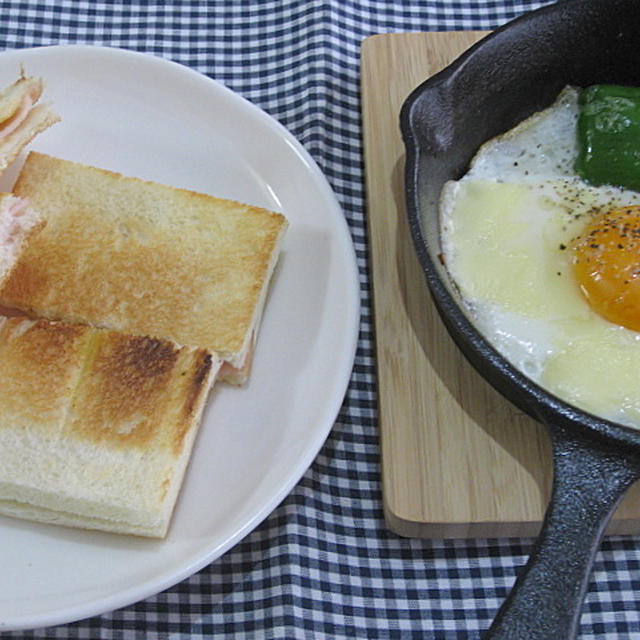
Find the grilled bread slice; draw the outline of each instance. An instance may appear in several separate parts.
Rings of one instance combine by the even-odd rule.
[[[44,229],[31,241],[0,291],[0,305],[19,309],[34,316],[85,323],[138,335],[147,335],[214,351],[224,360],[234,382],[245,381],[268,287],[288,222],[281,214],[223,199],[142,180],[33,152],[28,156],[14,188],[15,195],[28,198],[47,223]]]
[[[68,323],[3,316],[0,325],[0,513],[43,522],[159,538],[165,537],[197,432],[206,398],[221,363],[217,357],[206,350],[178,346],[169,342]]]

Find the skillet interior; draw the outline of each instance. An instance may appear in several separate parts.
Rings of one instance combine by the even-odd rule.
[[[567,0],[531,13],[506,25],[478,43],[449,67],[419,86],[405,101],[400,118],[406,150],[405,188],[411,234],[433,298],[443,320],[456,343],[479,372],[504,395],[526,412],[543,421],[579,428],[599,440],[601,436],[640,450],[640,432],[590,415],[568,405],[542,389],[517,371],[489,345],[475,329],[463,311],[460,299],[439,259],[438,201],[444,181],[461,177],[479,146],[487,140],[509,129],[532,113],[549,105],[565,85],[586,86],[597,83],[640,85],[640,57],[637,44],[640,33],[640,6],[636,0]]]

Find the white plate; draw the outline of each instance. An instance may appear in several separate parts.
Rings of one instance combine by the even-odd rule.
[[[80,46],[57,46],[0,53],[0,86],[13,82],[22,63],[28,75],[41,75],[46,81],[45,100],[52,102],[63,120],[29,145],[32,149],[136,176],[283,211],[291,223],[268,300],[251,379],[245,389],[215,387],[207,409],[167,540],[153,541],[62,528],[0,518],[0,631],[65,623],[125,606],[168,588],[207,565],[254,529],[289,493],[321,449],[339,411],[351,373],[359,323],[359,285],[354,251],[344,216],[323,175],[303,148],[283,127],[252,104],[196,71],[161,59],[122,50]],[[13,169],[0,181],[0,189],[14,180]]]

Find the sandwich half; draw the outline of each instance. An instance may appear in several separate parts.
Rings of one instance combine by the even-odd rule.
[[[209,391],[221,363],[215,355],[203,349],[181,347],[170,342],[97,329],[84,325],[14,317],[0,317],[0,500],[0,514],[55,524],[160,538],[166,535]]]
[[[33,316],[85,323],[137,335],[145,335],[215,351],[225,363],[220,378],[238,384],[248,379],[251,357],[268,289],[287,224],[283,215],[268,210],[134,178],[41,154],[30,152],[14,187],[15,196],[27,198],[47,223],[43,230],[29,243],[0,291],[0,305],[16,308]]]
[[[60,120],[59,116],[46,103],[38,103],[43,91],[43,81],[39,78],[22,76],[15,82],[4,89],[0,93],[0,172],[4,171],[15,159],[22,149],[36,136]]]

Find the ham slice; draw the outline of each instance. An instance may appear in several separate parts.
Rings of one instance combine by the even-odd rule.
[[[30,206],[26,199],[17,197],[10,194],[0,194],[0,284],[9,275],[27,241],[32,234],[44,226],[43,220]]]

